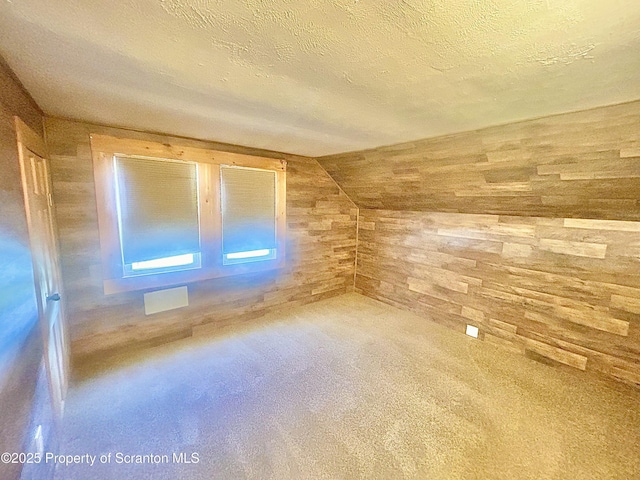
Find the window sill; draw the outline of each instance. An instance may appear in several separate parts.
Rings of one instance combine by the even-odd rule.
[[[133,291],[167,287],[238,275],[282,269],[285,265],[284,259],[274,259],[240,264],[222,265],[212,268],[203,268],[188,270],[111,279],[104,279],[103,284],[104,294],[108,295]]]

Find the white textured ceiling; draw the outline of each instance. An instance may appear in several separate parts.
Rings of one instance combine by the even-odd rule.
[[[383,145],[640,98],[640,0],[217,0],[113,0],[106,2],[79,0],[0,0],[0,52],[45,112],[59,116],[315,156]]]

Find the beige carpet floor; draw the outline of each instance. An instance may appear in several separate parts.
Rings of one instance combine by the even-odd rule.
[[[443,328],[414,315],[353,293],[321,302],[276,313],[221,336],[186,340],[82,368],[68,395],[61,453],[98,456],[95,464],[58,465],[56,479],[434,479],[640,479],[640,391],[610,387],[579,375],[532,361]],[[157,455],[158,464],[118,463],[130,459],[123,455]],[[177,463],[172,454],[183,454],[195,463]]]

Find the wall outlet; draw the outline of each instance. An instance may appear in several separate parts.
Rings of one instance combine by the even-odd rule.
[[[465,333],[470,336],[476,338],[478,338],[479,328],[472,325],[466,325],[466,331]]]

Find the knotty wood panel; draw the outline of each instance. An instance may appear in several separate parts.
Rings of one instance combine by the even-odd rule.
[[[361,208],[418,211],[439,211],[446,212],[624,220],[640,220],[640,101],[630,103],[561,115],[375,149],[318,158],[319,162],[340,185],[349,197]]]
[[[162,343],[191,335],[195,332],[218,330],[231,323],[250,321],[284,304],[301,304],[340,294],[353,289],[355,259],[357,209],[315,160],[211,142],[203,142],[122,130],[47,117],[46,130],[51,155],[53,180],[62,255],[63,278],[68,297],[68,309],[72,338],[72,351],[75,358],[133,343],[141,345]],[[145,317],[142,291],[104,296],[102,289],[101,262],[91,152],[89,142],[89,133],[94,133],[262,156],[287,159],[287,264],[284,270],[223,278],[189,284],[189,307]]]
[[[479,327],[483,340],[502,345],[535,359],[601,373],[632,384],[640,385],[640,253],[638,234],[639,222],[444,213],[406,212],[361,209],[356,282],[356,291],[399,307],[417,312],[461,332],[468,323]]]

